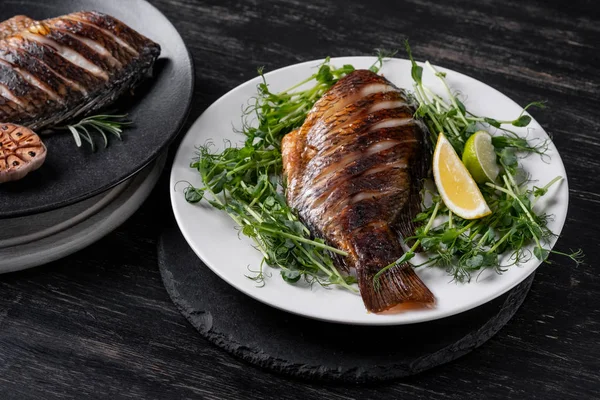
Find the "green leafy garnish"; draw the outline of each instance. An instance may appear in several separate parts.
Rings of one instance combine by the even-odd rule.
[[[185,188],[184,192],[186,201],[190,203],[197,203],[202,199],[204,195],[204,191],[194,187],[191,185]]]
[[[108,139],[107,134],[114,136],[121,140],[121,135],[125,126],[132,124],[132,121],[126,120],[127,114],[120,115],[112,114],[106,114],[102,115],[96,115],[85,117],[78,122],[59,127],[56,129],[68,129],[72,134],[78,148],[82,146],[82,140],[88,143],[93,151],[96,151],[96,147],[93,134],[99,134],[103,140],[105,149],[108,145]]]

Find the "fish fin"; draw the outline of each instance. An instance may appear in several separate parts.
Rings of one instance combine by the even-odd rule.
[[[362,299],[368,311],[378,313],[393,310],[400,311],[405,308],[424,307],[431,307],[435,302],[435,297],[418,276],[412,267],[408,262],[389,270],[379,278],[377,286],[373,280],[375,273],[366,268],[358,269],[358,283]]]

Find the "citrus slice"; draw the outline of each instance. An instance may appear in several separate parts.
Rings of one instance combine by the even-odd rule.
[[[444,135],[440,131],[435,149],[433,159],[433,173],[436,186],[441,197],[445,205],[455,214],[465,219],[477,219],[492,213],[476,183],[450,143]]]
[[[487,131],[476,131],[466,142],[462,157],[462,161],[477,183],[494,182],[499,174],[500,169],[496,160],[496,155],[492,141],[492,137]]]

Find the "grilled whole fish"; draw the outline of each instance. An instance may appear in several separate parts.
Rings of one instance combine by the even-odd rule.
[[[0,24],[0,121],[24,125],[31,129],[38,129],[54,126],[78,116],[82,116],[110,104],[126,92],[137,86],[149,73],[161,50],[160,45],[137,32],[112,16],[92,11],[84,11],[36,22],[24,16],[18,16]]]
[[[362,299],[367,310],[375,313],[396,311],[408,307],[432,305],[436,299],[416,274],[409,263],[392,268],[381,276],[379,289],[374,288],[373,276],[381,269],[405,254],[399,238],[414,235],[413,219],[420,210],[420,191],[429,168],[429,153],[427,131],[423,124],[413,118],[415,109],[404,92],[382,77],[368,70],[356,70],[340,80],[317,102],[309,113],[302,127],[286,135],[282,142],[284,173],[287,180],[287,200],[314,235],[349,253],[347,257],[336,260],[337,266],[346,271],[355,270]]]
[[[17,180],[21,179],[29,173],[37,169],[44,163],[46,156],[46,148],[37,134],[25,127],[6,123],[8,124],[0,124],[0,183]]]

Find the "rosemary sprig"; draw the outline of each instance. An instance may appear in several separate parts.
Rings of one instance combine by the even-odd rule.
[[[103,114],[99,115],[94,115],[83,118],[79,122],[56,128],[59,129],[68,129],[72,134],[78,148],[82,146],[82,139],[91,146],[92,151],[96,152],[96,147],[94,139],[92,135],[94,133],[100,134],[104,143],[104,148],[108,147],[108,139],[107,134],[112,134],[120,140],[122,140],[121,135],[124,127],[132,124],[132,121],[126,120],[127,114]]]

